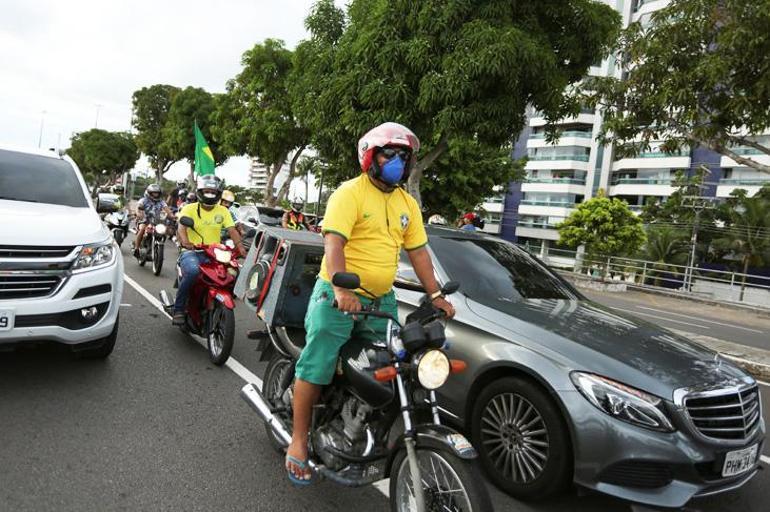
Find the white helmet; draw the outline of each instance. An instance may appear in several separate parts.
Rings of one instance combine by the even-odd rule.
[[[416,154],[420,148],[420,142],[417,136],[408,128],[400,124],[392,122],[386,122],[372,129],[363,136],[358,143],[358,158],[363,172],[368,172],[375,161],[374,156],[378,148],[383,148],[387,146],[396,147],[401,147],[407,149],[410,155],[407,170],[406,177],[416,161]]]

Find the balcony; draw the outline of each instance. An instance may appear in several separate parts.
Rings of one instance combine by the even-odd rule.
[[[585,178],[526,178],[525,183],[552,184],[584,185],[586,184]]]
[[[575,202],[559,201],[541,201],[524,199],[520,203],[521,205],[542,206],[552,207],[571,208],[575,206]]]
[[[616,178],[611,181],[611,185],[631,184],[642,185],[670,185],[673,179],[669,178]]]
[[[582,154],[574,154],[570,155],[534,155],[528,156],[528,160],[533,161],[575,161],[588,162],[589,158],[589,155]]]
[[[560,138],[570,138],[568,137],[577,138],[586,138],[590,139],[592,135],[592,132],[583,131],[564,131],[559,134]],[[546,139],[546,134],[543,132],[539,133],[534,133],[529,136],[529,139],[533,140],[542,139]]]
[[[521,221],[517,222],[517,227],[536,229],[548,229],[555,230],[557,226],[556,224],[543,223],[527,222],[522,222]]]

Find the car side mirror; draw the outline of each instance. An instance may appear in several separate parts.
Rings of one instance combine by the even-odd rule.
[[[96,209],[97,213],[112,213],[117,211],[117,207],[115,203],[111,202],[100,201],[97,199]]]
[[[453,294],[458,291],[460,287],[460,283],[456,281],[449,281],[442,287],[441,291],[443,295],[447,296]]]
[[[342,288],[350,290],[354,290],[360,288],[361,285],[360,281],[360,277],[354,273],[336,272],[332,278],[333,285]]]
[[[194,226],[194,221],[191,217],[184,216],[179,219],[179,223],[184,226],[188,228],[193,228]]]

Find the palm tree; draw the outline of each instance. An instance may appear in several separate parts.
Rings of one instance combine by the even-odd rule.
[[[652,225],[648,228],[647,235],[647,241],[643,250],[642,255],[643,259],[653,262],[652,267],[656,276],[654,285],[659,287],[661,278],[659,272],[677,273],[675,265],[681,265],[686,264],[688,247],[687,246],[687,234],[681,230],[669,227],[660,227]]]
[[[728,212],[730,224],[725,230],[725,234],[714,241],[716,247],[730,250],[732,254],[738,257],[743,267],[739,301],[743,301],[745,291],[747,274],[750,265],[762,265],[770,255],[770,200],[760,195],[750,198],[743,195],[737,198],[737,204]]]

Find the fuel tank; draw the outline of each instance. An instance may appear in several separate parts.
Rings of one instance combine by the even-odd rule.
[[[377,409],[385,407],[391,403],[395,395],[394,381],[382,383],[375,380],[374,375],[375,370],[390,365],[391,361],[388,351],[384,348],[375,348],[368,342],[354,339],[345,344],[342,349],[340,355],[343,377],[351,392],[358,398]]]

